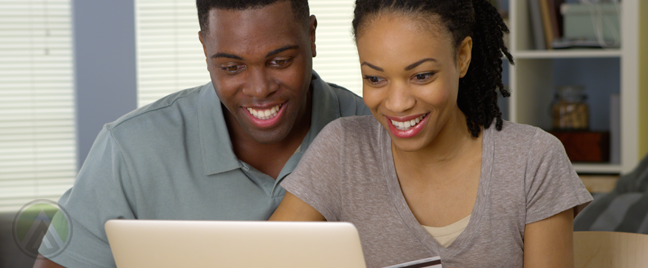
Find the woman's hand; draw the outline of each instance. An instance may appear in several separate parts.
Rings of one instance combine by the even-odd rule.
[[[288,192],[287,191],[282,201],[269,220],[272,221],[325,221],[324,216],[311,206],[297,197]]]
[[[545,267],[554,267],[558,268],[562,267],[569,268],[574,268],[573,245],[573,222],[574,214],[572,208],[546,219],[526,225],[524,237],[524,268]]]

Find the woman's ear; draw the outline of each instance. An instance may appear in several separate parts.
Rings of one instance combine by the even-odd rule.
[[[462,79],[466,74],[469,68],[470,62],[471,62],[473,41],[471,37],[467,36],[461,43],[457,51],[457,64],[460,76]]]

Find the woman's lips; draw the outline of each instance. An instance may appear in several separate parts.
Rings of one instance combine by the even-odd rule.
[[[386,116],[389,128],[393,135],[399,138],[410,138],[418,134],[422,129],[424,125],[427,121],[427,116],[429,113],[426,114],[418,115],[401,118],[395,118]]]

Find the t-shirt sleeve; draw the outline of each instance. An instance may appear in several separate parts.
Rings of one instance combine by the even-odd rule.
[[[39,249],[39,253],[58,264],[68,267],[116,267],[108,242],[104,227],[105,222],[110,219],[123,218],[134,219],[134,214],[127,200],[122,181],[129,180],[129,172],[118,145],[111,136],[109,131],[104,128],[99,134],[82,167],[72,188],[65,193],[59,201],[59,205],[65,213],[66,219],[62,221],[60,212],[55,216]],[[61,240],[55,239],[49,242],[48,238],[60,233],[58,231],[68,228],[65,223],[69,224],[69,233]],[[60,251],[56,247],[64,247]],[[61,242],[63,245],[52,244]]]
[[[593,199],[574,170],[561,142],[553,136],[539,129],[533,138],[528,154],[527,167],[525,177],[526,203],[526,224],[536,222],[553,216],[568,209],[589,204]]]
[[[339,186],[340,173],[343,157],[341,147],[344,143],[344,133],[339,119],[328,124],[318,135],[309,147],[293,172],[282,181],[281,186],[289,192],[307,203],[318,211],[329,221],[337,221],[339,218],[340,204],[339,202],[341,193]]]

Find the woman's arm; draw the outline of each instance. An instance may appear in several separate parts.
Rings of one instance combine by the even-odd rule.
[[[324,216],[311,206],[297,197],[288,192],[287,191],[282,201],[269,220],[272,221],[325,221]]]
[[[524,268],[545,267],[554,267],[558,268],[562,267],[569,268],[574,268],[573,249],[573,209],[569,209],[546,219],[526,225],[524,237]]]

